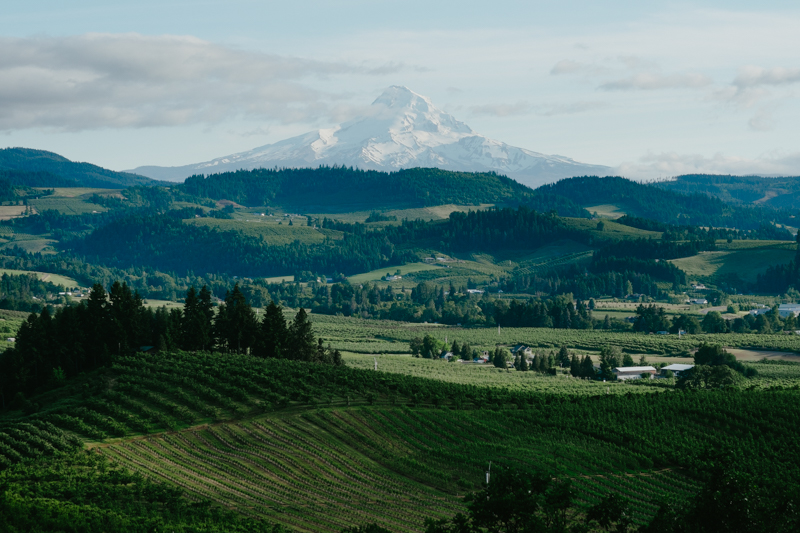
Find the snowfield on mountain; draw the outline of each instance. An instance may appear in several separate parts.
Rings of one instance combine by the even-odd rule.
[[[331,128],[317,130],[272,144],[205,162],[177,167],[144,166],[134,169],[134,173],[161,180],[180,181],[193,174],[207,174],[245,169],[281,167],[286,168],[315,168],[321,165],[340,165],[387,171],[417,167],[434,167],[448,170],[482,172],[495,171],[533,187],[563,178],[581,175],[605,175],[610,169],[604,166],[584,164],[563,156],[547,155],[506,144],[480,135],[467,125],[434,106],[430,99],[401,86],[393,86],[388,88],[374,101],[365,115]]]

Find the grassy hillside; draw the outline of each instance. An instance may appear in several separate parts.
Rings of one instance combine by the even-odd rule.
[[[74,182],[78,187],[99,187],[119,189],[137,185],[147,185],[157,183],[148,178],[134,174],[111,171],[98,166],[87,163],[73,162],[55,153],[39,150],[23,148],[0,149],[0,170],[19,171],[38,173],[45,173],[61,178],[52,182],[48,181],[41,181],[32,186],[66,186],[65,180]],[[13,179],[14,173],[7,173],[5,179]]]
[[[185,223],[194,225],[217,229],[221,231],[234,231],[249,236],[260,237],[264,242],[274,246],[283,246],[298,241],[304,244],[320,244],[326,239],[326,235],[322,232],[306,225],[304,217],[302,224],[298,223],[289,226],[288,221],[281,224],[276,220],[262,220],[258,218],[252,218],[240,220],[232,220],[205,218],[187,219]]]
[[[789,241],[742,241],[729,244],[722,242],[718,243],[719,251],[702,252],[692,257],[670,260],[674,264],[687,273],[691,277],[699,280],[720,281],[736,278],[752,283],[771,266],[778,264],[786,264],[796,256],[796,243]]]
[[[210,502],[246,516],[281,524],[295,531],[338,531],[349,525],[377,522],[392,531],[421,531],[424,518],[451,516],[464,507],[459,497],[479,487],[489,462],[538,470],[573,481],[579,506],[595,504],[608,492],[620,493],[632,501],[635,522],[648,522],[661,500],[677,504],[697,492],[704,449],[726,446],[754,467],[777,459],[786,473],[796,470],[794,447],[799,404],[796,391],[666,393],[657,388],[599,384],[595,394],[583,399],[567,391],[512,392],[499,383],[484,387],[386,372],[221,354],[164,354],[121,356],[112,368],[95,372],[34,398],[19,411],[6,412],[0,419],[0,470],[30,458],[46,464],[47,457],[84,447],[150,479],[182,490],[189,501]],[[605,388],[650,389],[651,395],[608,395]],[[447,369],[456,365],[423,360],[432,368],[421,372],[436,377],[432,364]],[[53,501],[68,500],[70,494],[50,491]],[[85,469],[78,460],[75,473]]]

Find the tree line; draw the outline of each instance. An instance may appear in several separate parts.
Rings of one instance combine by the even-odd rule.
[[[760,228],[764,224],[775,222],[791,225],[794,213],[790,210],[751,205],[735,205],[714,197],[694,191],[676,192],[666,189],[667,185],[638,183],[621,177],[610,177],[584,176],[561,180],[555,183],[539,187],[536,192],[545,192],[566,197],[580,205],[617,204],[634,213],[647,213],[647,218],[670,225],[733,228],[747,230]]]
[[[124,283],[115,282],[107,292],[100,283],[93,286],[86,301],[56,309],[54,314],[46,307],[39,313],[31,313],[17,333],[15,345],[0,355],[0,390],[4,404],[18,393],[29,394],[59,385],[67,379],[88,371],[110,366],[117,357],[140,351],[188,350],[246,354],[264,358],[277,358],[342,365],[341,353],[323,345],[322,340],[316,338],[307,313],[301,307],[288,325],[281,307],[273,302],[266,307],[263,318],[259,318],[237,284],[226,295],[222,303],[215,304],[211,293],[205,285],[198,291],[192,286],[187,292],[183,310],[145,307],[142,297]]]

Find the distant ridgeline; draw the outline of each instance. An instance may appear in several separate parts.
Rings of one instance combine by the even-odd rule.
[[[4,179],[16,184],[32,187],[91,187],[120,189],[132,186],[158,184],[159,182],[134,174],[112,171],[92,164],[73,162],[55,153],[25,148],[0,149],[0,179]]]
[[[655,186],[666,190],[688,194],[700,193],[715,197],[733,204],[744,204],[753,203],[778,208],[787,208],[796,209],[800,208],[800,177],[783,177],[773,178],[769,177],[694,174],[679,176],[673,180],[655,183]]]
[[[643,184],[619,177],[607,177],[585,176],[562,180],[554,184],[545,185],[537,189],[536,193],[547,193],[564,197],[577,204],[585,207],[606,204],[618,205],[633,215],[669,224],[745,229],[755,229],[772,222],[790,225],[796,224],[794,213],[786,209],[777,209],[755,205],[736,205],[707,194],[699,188],[675,191],[666,189],[666,184]]]
[[[322,166],[318,168],[243,170],[206,176],[194,175],[175,188],[186,194],[219,200],[225,199],[249,206],[303,206],[306,210],[323,209],[346,210],[433,206],[449,204],[466,205],[491,204],[528,205],[541,211],[557,210],[561,215],[576,216],[588,215],[583,209],[566,199],[537,194],[531,189],[511,179],[493,172],[485,173],[456,172],[432,168],[415,168],[389,172],[355,169],[351,167]]]

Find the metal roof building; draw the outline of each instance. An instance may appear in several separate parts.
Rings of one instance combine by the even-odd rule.
[[[630,379],[639,379],[643,376],[640,374],[647,373],[652,376],[656,374],[656,369],[651,366],[634,366],[630,367],[622,367],[614,368],[613,372],[619,380]]]

